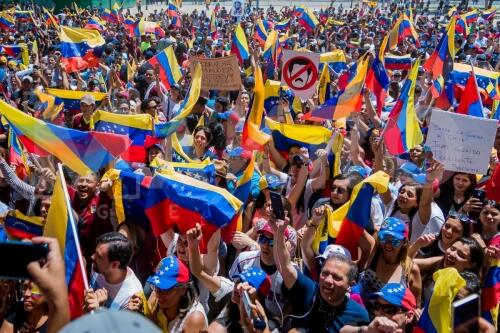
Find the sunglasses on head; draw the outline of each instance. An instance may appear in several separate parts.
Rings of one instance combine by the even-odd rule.
[[[273,246],[274,243],[274,239],[269,238],[264,235],[260,235],[258,240],[260,244],[268,244],[269,246]]]
[[[392,246],[397,247],[401,245],[403,241],[395,238],[390,239],[384,236],[380,237],[379,236],[379,240],[381,244],[384,244],[391,243]]]
[[[374,305],[374,310],[378,311],[382,311],[384,313],[388,315],[393,315],[403,311],[403,309],[393,305],[389,304],[382,304],[378,302],[375,302]]]
[[[470,220],[468,216],[464,214],[461,214],[454,212],[450,213],[449,212],[448,218],[456,219],[462,222],[469,222]]]

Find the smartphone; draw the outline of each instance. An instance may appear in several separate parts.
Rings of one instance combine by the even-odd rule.
[[[285,215],[282,199],[280,193],[271,191],[270,194],[271,201],[273,213],[276,218],[284,221]]]
[[[48,244],[34,244],[29,242],[11,241],[7,241],[5,242],[0,242],[0,277],[15,279],[29,279],[31,278],[27,270],[27,265],[34,261],[46,260],[48,252]]]
[[[266,325],[265,321],[260,318],[259,317],[254,315],[252,309],[250,305],[252,303],[249,296],[247,291],[244,291],[241,297],[242,297],[243,302],[245,310],[247,317],[252,319],[252,322],[255,329],[257,329],[262,330],[266,328]]]
[[[485,199],[486,192],[484,190],[478,189],[474,189],[472,194],[472,198],[473,197],[481,201],[481,203],[484,203]]]
[[[478,332],[479,330],[478,320],[480,315],[480,298],[478,294],[472,294],[462,299],[452,303],[452,316],[454,324],[454,331],[467,332]]]

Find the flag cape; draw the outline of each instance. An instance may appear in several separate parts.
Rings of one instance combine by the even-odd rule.
[[[91,172],[96,172],[125,150],[130,144],[130,140],[125,136],[92,132],[84,132],[54,125],[32,117],[4,102],[0,100],[0,112],[5,116],[28,151],[35,153],[50,153],[66,164],[70,168],[78,174],[85,175]]]
[[[58,173],[54,187],[51,204],[48,212],[47,221],[45,226],[43,235],[46,237],[52,237],[57,239],[64,260],[66,283],[68,287],[68,296],[70,308],[71,318],[75,318],[81,315],[83,307],[85,286],[84,281],[84,272],[79,262],[79,257],[81,258],[78,247],[78,240],[75,232],[76,226],[71,226],[74,220],[69,214],[73,214],[73,210],[67,206],[64,192],[68,190],[63,186],[62,175]]]
[[[62,62],[66,69],[66,71],[70,73],[91,67],[98,67],[99,62],[98,58],[102,52],[101,46],[104,46],[105,42],[104,38],[100,35],[99,31],[91,29],[74,28],[62,26],[60,32]]]
[[[167,89],[170,89],[170,86],[177,83],[181,79],[182,75],[172,46],[170,46],[147,61],[154,69],[156,65],[159,65],[160,71],[160,81],[164,84]]]
[[[91,122],[91,127],[94,131],[124,135],[130,138],[132,142],[130,146],[121,156],[125,161],[134,162],[144,162],[146,158],[145,142],[147,136],[153,136],[153,118],[148,114],[124,115],[98,110],[92,115]]]
[[[5,219],[4,227],[8,234],[10,238],[22,240],[23,239],[30,239],[37,236],[41,236],[43,233],[43,218],[36,216],[27,216],[23,214],[17,210],[9,212]]]
[[[393,155],[403,154],[423,141],[423,137],[417,117],[414,105],[414,93],[420,60],[417,60],[408,78],[404,84],[399,97],[390,113],[387,125],[383,133],[383,138],[389,153]]]
[[[48,88],[47,93],[56,97],[62,100],[64,105],[64,109],[68,110],[74,114],[78,113],[80,110],[80,102],[83,96],[87,94],[92,95],[95,99],[97,103],[101,101],[106,95],[106,93],[96,92],[78,91],[59,89],[52,88]]]
[[[383,193],[387,191],[389,182],[389,175],[381,171],[379,171],[364,180],[355,186],[351,195],[348,212],[342,223],[336,239],[336,244],[341,245],[349,250],[354,260],[357,259],[359,240],[370,221],[371,205],[372,198],[375,190],[379,193]]]
[[[425,305],[423,312],[414,331],[416,333],[437,333],[452,332],[453,325],[452,320],[451,306],[454,299],[460,289],[465,287],[466,283],[455,268],[447,268],[439,270],[432,275],[435,282],[433,292],[428,304]]]

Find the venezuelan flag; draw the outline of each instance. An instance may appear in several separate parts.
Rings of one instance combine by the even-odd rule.
[[[274,27],[276,30],[285,31],[289,29],[290,21],[291,19],[289,18],[287,18],[279,22],[277,22],[274,26]]]
[[[87,94],[91,94],[95,98],[96,102],[100,102],[106,95],[106,93],[97,92],[77,91],[60,89],[48,88],[47,93],[54,96],[62,101],[64,105],[64,109],[65,109],[75,114],[80,112],[80,102],[83,96]]]
[[[44,7],[43,6],[44,18],[45,21],[47,26],[54,25],[55,29],[59,29],[59,20],[53,16],[51,12]]]
[[[15,29],[15,19],[9,14],[5,12],[1,12],[3,13],[0,13],[0,30],[10,31],[14,31]]]
[[[262,48],[265,44],[268,37],[268,33],[261,19],[258,19],[255,25],[254,32],[254,39],[258,41],[261,45]]]
[[[164,84],[167,89],[170,89],[170,86],[177,83],[181,79],[182,75],[172,46],[170,46],[164,50],[148,60],[148,62],[154,69],[156,65],[159,65],[160,71],[160,81]]]
[[[465,287],[466,283],[455,268],[445,268],[437,271],[432,275],[435,283],[432,295],[428,303],[423,310],[423,312],[414,331],[416,333],[433,333],[452,332],[453,324],[452,319],[451,306],[458,292],[461,288]]]
[[[152,176],[146,176],[130,171],[126,171],[114,169],[110,169],[102,177],[103,180],[109,180],[113,182],[112,189],[114,203],[116,215],[118,222],[121,223],[127,220],[131,222],[139,223],[148,230],[150,226],[149,220],[145,214],[144,209],[149,188],[152,180]]]
[[[441,75],[445,84],[442,94],[436,101],[436,107],[438,107],[446,110],[452,105],[454,100],[453,83],[453,79],[452,75],[453,69],[453,60],[455,56],[455,29],[456,17],[452,17],[446,32],[441,39],[433,53],[432,53],[423,66],[425,70],[433,73],[433,80],[435,80]]]
[[[456,33],[461,33],[465,39],[469,33],[469,29],[468,25],[464,16],[463,15],[461,16],[457,16],[456,21],[456,25],[455,29]]]
[[[482,18],[487,21],[493,20],[496,15],[496,8],[493,8],[493,7],[483,11],[482,14]]]
[[[8,234],[10,239],[16,239],[21,240],[26,239],[30,239],[37,236],[41,236],[43,233],[43,218],[36,216],[27,216],[23,214],[17,210],[9,212],[5,219],[4,227]]]
[[[473,10],[464,14],[463,17],[464,17],[467,24],[469,25],[477,21],[479,17],[479,14],[477,10]]]
[[[119,5],[115,2],[112,7],[110,12],[110,16],[111,20],[115,23],[119,23],[123,22],[123,17],[120,12],[121,10],[122,9],[120,5]]]
[[[12,128],[9,128],[8,133],[8,141],[9,161],[10,165],[15,166],[16,173],[20,179],[25,179],[29,175],[30,171],[27,161],[27,157],[26,156],[19,140],[15,132]]]
[[[305,7],[303,12],[302,13],[299,18],[299,24],[307,30],[305,31],[311,32],[315,30],[319,23],[319,21],[314,13],[310,8],[306,7]]]
[[[231,54],[235,54],[238,58],[239,63],[241,68],[243,67],[244,61],[248,60],[250,56],[249,51],[247,40],[243,29],[239,23],[236,27],[232,37]]]
[[[500,295],[500,259],[490,259],[490,266],[486,274],[483,285],[482,289],[481,298],[482,316],[498,328],[498,324],[497,320],[499,311]]]
[[[112,19],[111,15],[111,11],[107,8],[101,13],[101,19],[109,23],[117,23]]]
[[[292,104],[294,99],[294,97],[291,91],[288,87],[284,86],[282,87],[280,81],[276,81],[267,79],[265,84],[265,88],[264,107],[267,116],[273,119],[277,119],[278,114],[277,113],[277,109],[279,101],[280,95],[280,87],[282,90],[282,94],[284,94],[289,103]],[[295,114],[294,110],[291,110],[293,117]]]
[[[32,11],[27,11],[17,10],[14,12],[14,16],[17,22],[28,22],[32,21]]]
[[[255,167],[255,157],[257,153],[253,152],[252,157],[249,163],[245,169],[243,173],[238,179],[233,195],[241,201],[241,202],[246,203],[248,200],[251,193],[251,181],[254,173]]]
[[[358,248],[359,240],[370,221],[371,203],[375,189],[379,193],[383,193],[387,191],[390,177],[382,171],[378,171],[378,172],[370,176],[354,187],[349,204],[349,208],[346,217],[344,218],[336,239],[336,244],[341,245],[348,249],[353,256],[353,260],[357,260]]]
[[[273,63],[274,66],[277,67],[281,54],[282,49],[280,43],[278,36],[278,34],[276,30],[272,30],[269,34],[265,43],[263,54],[264,59],[265,59]]]
[[[1,45],[1,50],[9,56],[13,57],[17,57],[22,51],[22,46],[18,45]]]
[[[384,53],[388,40],[388,36],[386,36],[383,41],[380,50],[379,54],[374,60],[370,69],[367,74],[366,81],[366,85],[369,90],[376,96],[377,102],[377,114],[380,116],[384,106],[385,100],[387,93],[387,89],[390,82],[386,70],[384,66]]]
[[[342,89],[331,98],[311,112],[305,115],[306,119],[317,121],[329,120],[333,119],[335,120],[346,117],[352,112],[357,112],[360,110],[363,99],[361,95],[368,69],[369,57],[365,54],[351,70],[349,76],[353,77],[344,89]]]
[[[91,172],[96,172],[110,162],[130,145],[130,141],[127,137],[111,134],[106,134],[95,132],[83,132],[54,125],[32,117],[20,111],[3,101],[0,101],[0,111],[7,119],[9,123],[13,128],[26,149],[31,152],[43,155],[52,154],[78,174],[85,175]]]
[[[271,119],[266,117],[266,126],[270,129],[276,149],[281,152],[286,153],[292,145],[298,145],[307,148],[309,151],[310,155],[313,155],[317,149],[324,148],[328,142],[332,134],[332,131],[322,126],[312,125],[289,124],[285,124],[274,121]]]
[[[62,60],[67,72],[72,72],[79,71],[86,68],[93,67],[98,67],[101,48],[105,43],[104,39],[97,30],[78,28],[71,28],[66,26],[62,26],[60,31],[61,47]]]
[[[338,74],[340,73],[347,68],[345,53],[341,50],[336,50],[320,54],[320,69],[324,66],[326,65],[330,67],[334,72]]]
[[[100,32],[104,31],[105,27],[105,23],[95,16],[93,16],[87,23],[85,26],[85,29],[94,29],[99,31]]]
[[[156,174],[153,178],[146,201],[145,212],[151,222],[153,232],[158,235],[174,227],[183,233],[192,228],[199,222],[202,226],[203,234],[202,247],[204,247],[215,231],[220,228],[231,228],[237,221],[243,203],[226,190],[189,177],[171,170],[166,170],[161,174]]]
[[[41,103],[38,110],[42,112],[42,119],[47,120],[54,121],[63,109],[64,105],[63,100],[58,97],[48,94],[43,93],[39,90],[35,90],[35,94],[39,99]]]
[[[251,110],[247,113],[244,125],[242,137],[242,146],[249,150],[262,150],[264,145],[269,141],[270,137],[261,131],[260,128],[263,116],[265,92],[262,80],[262,75],[260,67],[259,65],[255,70],[255,85]]]
[[[77,227],[73,217],[73,211],[69,205],[69,196],[67,192],[67,187],[62,172],[62,167],[59,165],[59,170],[54,187],[51,204],[48,213],[43,235],[47,237],[57,238],[62,256],[64,259],[66,283],[68,287],[68,297],[69,301],[71,318],[73,319],[82,315],[84,296],[84,291],[88,286],[85,269],[82,259],[79,242],[77,234]]]
[[[98,110],[92,115],[91,122],[91,128],[98,132],[111,133],[123,135],[127,136],[132,142],[131,146],[120,155],[124,160],[130,162],[144,162],[146,159],[145,143],[147,136],[153,136],[153,118],[148,114],[124,115]]]
[[[312,248],[313,252],[317,255],[319,255],[324,252],[325,248],[330,244],[336,244],[336,238],[341,227],[342,221],[347,213],[348,203],[347,203],[336,210],[334,212],[331,207],[327,206],[325,210],[325,216],[316,229],[314,236],[313,235]]]
[[[470,74],[468,81],[466,85],[461,99],[456,111],[457,113],[472,116],[483,118],[484,117],[482,107],[481,98],[479,94],[479,90],[476,82],[475,75]]]
[[[389,34],[389,39],[388,43],[389,45],[389,49],[393,49],[407,37],[411,37],[417,45],[419,45],[418,36],[414,27],[411,19],[405,14],[401,14],[401,15],[396,22]]]
[[[474,72],[476,79],[476,81],[481,93],[488,95],[492,99],[496,99],[500,98],[500,94],[498,90],[499,83],[500,73],[496,71],[491,71],[481,68],[477,67],[473,67]],[[453,81],[456,85],[464,87],[469,79],[471,69],[471,65],[459,63],[454,63],[454,69],[452,73],[453,77]]]
[[[391,54],[387,54],[384,59],[384,64],[386,69],[389,70],[407,70],[411,69],[412,65],[412,60],[411,55],[396,56]]]
[[[423,141],[422,133],[419,125],[414,106],[414,93],[420,60],[417,60],[413,67],[408,79],[405,82],[401,90],[401,93],[389,116],[388,122],[382,135],[387,148],[390,154],[395,155],[403,154]]]
[[[331,95],[331,91],[330,86],[331,80],[330,75],[329,66],[324,66],[319,80],[318,87],[318,100],[319,104],[323,104],[326,100],[330,99]]]
[[[212,185],[216,185],[216,181],[215,177],[216,175],[216,171],[214,162],[209,160],[210,159],[206,159],[202,162],[190,163],[167,162],[169,167],[173,168],[175,171],[197,180],[205,182]],[[162,169],[157,172],[162,173]]]
[[[196,64],[194,73],[192,77],[191,85],[179,109],[179,113],[172,119],[169,122],[156,124],[154,129],[156,138],[165,138],[169,136],[177,130],[182,123],[185,118],[190,114],[198,99],[200,94],[201,89],[201,85],[202,73],[201,64]]]

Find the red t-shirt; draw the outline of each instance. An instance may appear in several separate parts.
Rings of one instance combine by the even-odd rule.
[[[90,131],[90,120],[88,123],[84,120],[83,115],[83,113],[79,113],[74,116],[73,121],[72,128],[77,130],[84,131]]]

